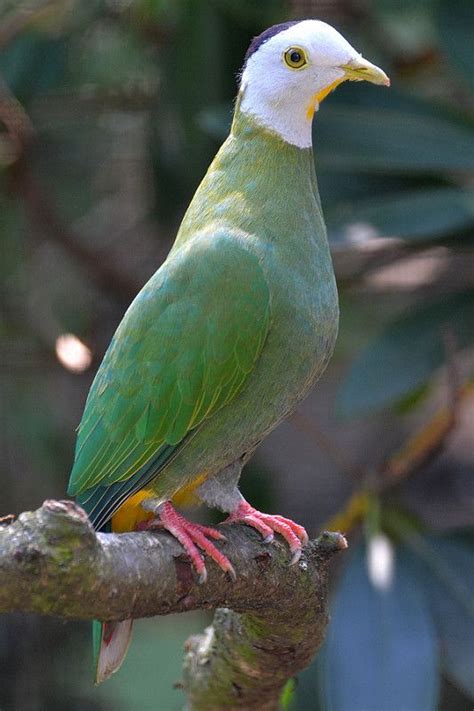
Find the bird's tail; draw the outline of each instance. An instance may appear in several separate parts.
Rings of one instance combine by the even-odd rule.
[[[98,684],[104,681],[119,669],[125,658],[131,640],[133,621],[131,618],[123,621],[103,622],[95,620],[92,623],[93,649],[95,673],[95,683]]]
[[[133,620],[129,619],[123,621],[105,622],[94,620],[92,624],[93,654],[96,684],[103,682],[119,669],[125,658],[131,640]],[[123,533],[136,530],[140,523],[153,517],[153,513],[144,510],[140,505],[143,499],[151,497],[152,493],[145,490],[142,490],[127,499],[109,521],[98,530],[105,532]]]

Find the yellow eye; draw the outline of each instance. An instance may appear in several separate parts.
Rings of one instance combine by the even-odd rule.
[[[284,54],[284,60],[287,66],[293,69],[301,69],[307,65],[307,60],[305,52],[302,48],[298,47],[290,47]]]

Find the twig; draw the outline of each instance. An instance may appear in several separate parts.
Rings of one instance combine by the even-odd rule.
[[[468,381],[462,385],[456,359],[456,346],[455,335],[448,326],[443,333],[446,354],[447,384],[448,391],[447,404],[438,410],[422,428],[409,438],[400,450],[390,456],[387,460],[372,477],[367,476],[364,488],[358,490],[351,496],[344,509],[328,522],[328,527],[348,531],[360,522],[366,515],[371,505],[371,500],[374,495],[379,496],[411,476],[425,466],[437,455],[456,426],[460,403],[474,391],[474,383]]]
[[[446,406],[440,409],[420,431],[410,438],[400,451],[393,455],[380,470],[378,478],[378,489],[382,491],[412,475],[436,456],[445,443],[448,437],[456,426],[459,406],[461,400],[471,389],[469,385],[461,386],[456,359],[456,346],[454,333],[448,326],[443,333],[446,355],[446,369],[448,394]]]
[[[447,378],[448,394],[450,402],[450,408],[453,414],[453,426],[456,420],[457,410],[460,398],[460,392],[462,387],[456,354],[457,352],[457,342],[456,335],[451,326],[446,325],[442,334],[446,356]]]
[[[371,497],[383,494],[406,479],[415,474],[421,467],[426,465],[441,449],[454,428],[456,420],[452,407],[445,406],[435,413],[433,417],[417,432],[408,440],[400,450],[391,456],[378,472],[373,485],[357,490],[349,499],[344,509],[325,524],[331,529],[335,528],[347,532],[358,524],[365,516],[371,504]],[[474,383],[466,383],[457,392],[456,401],[457,405],[474,392]]]

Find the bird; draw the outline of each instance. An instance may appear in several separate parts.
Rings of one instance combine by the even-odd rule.
[[[207,578],[205,555],[228,576],[236,577],[231,562],[215,542],[224,539],[221,530],[188,521],[178,509],[194,501],[227,513],[224,523],[241,523],[254,528],[268,543],[279,533],[288,545],[292,564],[297,561],[308,538],[304,528],[287,518],[256,511],[237,488],[241,471],[260,443],[305,398],[323,372],[334,350],[339,320],[338,295],[318,189],[312,145],[312,119],[324,98],[346,79],[390,85],[384,71],[362,57],[336,29],[320,20],[309,19],[276,24],[253,39],[245,56],[229,135],[216,155],[188,207],[167,258],[134,299],[117,328],[91,386],[79,428],[68,491],[86,511],[95,530],[117,532],[164,528],[181,543],[201,583]],[[131,638],[132,620],[94,623],[95,683],[105,680],[121,666]]]

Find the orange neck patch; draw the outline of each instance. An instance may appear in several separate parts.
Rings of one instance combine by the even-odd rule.
[[[338,85],[344,81],[344,78],[335,81],[327,87],[319,92],[314,94],[306,109],[306,116],[309,121],[311,121],[318,106]]]

